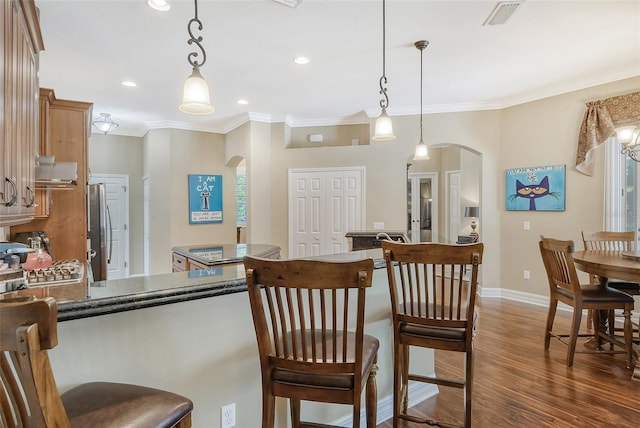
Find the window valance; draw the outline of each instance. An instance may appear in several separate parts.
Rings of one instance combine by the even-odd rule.
[[[578,141],[576,161],[576,169],[580,172],[589,176],[593,175],[593,150],[608,138],[613,135],[617,127],[633,125],[640,126],[640,91],[587,103],[587,109],[580,130]]]

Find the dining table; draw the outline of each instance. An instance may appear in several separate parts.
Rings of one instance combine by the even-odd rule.
[[[640,251],[592,250],[586,250],[573,252],[573,258],[576,268],[584,272],[598,276],[599,280],[599,285],[604,287],[608,282],[609,278],[640,283]],[[636,360],[632,376],[633,380],[640,381],[640,360],[637,353],[634,349]]]

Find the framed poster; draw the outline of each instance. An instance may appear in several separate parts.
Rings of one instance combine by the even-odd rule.
[[[211,175],[189,174],[188,177],[189,201],[189,224],[220,223],[223,221],[222,206],[222,175]]]
[[[529,211],[565,211],[565,191],[566,187],[565,176],[565,165],[553,165],[549,166],[541,166],[506,169],[506,210]]]

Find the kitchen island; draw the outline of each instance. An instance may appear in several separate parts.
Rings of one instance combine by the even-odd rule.
[[[90,297],[84,301],[67,301],[59,304],[58,346],[49,353],[59,389],[63,392],[80,383],[97,380],[134,383],[172,391],[188,397],[194,402],[193,428],[216,428],[220,426],[220,408],[231,403],[236,404],[236,427],[257,427],[261,425],[261,399],[260,366],[253,324],[242,263],[213,268],[217,274],[206,275],[207,271],[193,271],[93,283],[89,288]],[[378,392],[378,422],[391,417],[392,365],[392,336],[390,304],[386,270],[382,262],[381,249],[317,257],[321,259],[342,261],[372,258],[376,261],[372,286],[367,292],[365,332],[378,338],[380,342],[377,382]],[[302,405],[302,417],[343,426],[350,424],[350,410],[342,406],[306,403]],[[421,350],[412,358],[421,373],[428,375],[433,372],[433,353],[428,350]],[[276,426],[287,427],[288,414],[286,400],[277,399]],[[415,391],[412,385],[412,398],[417,401],[435,393],[438,389],[429,385],[419,385]]]
[[[263,244],[227,244],[217,245],[205,244],[207,245],[181,246],[172,248],[172,268],[173,272],[177,272],[193,270],[201,270],[226,265],[241,264],[244,256],[249,255],[266,258],[276,259],[280,259],[280,247]]]

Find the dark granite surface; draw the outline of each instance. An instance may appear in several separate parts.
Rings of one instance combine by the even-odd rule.
[[[85,300],[62,301],[58,302],[58,321],[65,321],[145,308],[246,291],[246,282],[243,264],[232,265],[228,264],[201,270],[135,277],[124,279],[95,282],[88,287],[88,295]],[[384,267],[381,250],[377,249],[314,257],[309,258],[314,259],[336,261],[351,261],[366,258],[374,258],[376,268]]]
[[[232,263],[237,263],[241,262],[244,256],[248,254],[259,257],[272,258],[279,258],[280,247],[266,244],[222,244],[218,245],[204,244],[203,245],[181,246],[172,248],[172,252],[182,255],[205,265],[210,266]]]

